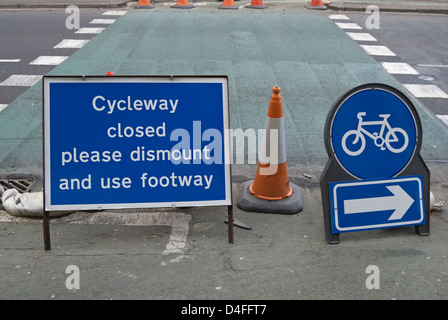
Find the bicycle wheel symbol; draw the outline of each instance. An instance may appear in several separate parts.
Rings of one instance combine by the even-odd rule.
[[[375,145],[382,150],[388,149],[390,151],[394,153],[400,153],[404,151],[407,147],[409,143],[409,139],[407,133],[401,128],[390,128],[385,137],[369,134],[367,135],[374,140]],[[345,153],[351,156],[356,156],[361,154],[365,149],[366,145],[366,141],[364,133],[360,130],[350,130],[346,132],[342,138],[342,147]],[[387,146],[384,149],[384,143]]]

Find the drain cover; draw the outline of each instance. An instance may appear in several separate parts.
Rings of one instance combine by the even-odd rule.
[[[20,177],[16,178],[10,177],[12,178],[0,178],[0,186],[5,190],[14,188],[18,190],[19,192],[20,193],[30,192],[36,183],[37,179],[34,177]],[[0,204],[1,202],[1,197],[0,198]],[[1,187],[0,190],[1,191]],[[1,192],[0,193],[1,196]]]

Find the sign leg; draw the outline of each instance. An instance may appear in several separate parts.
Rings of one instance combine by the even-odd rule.
[[[43,216],[43,226],[44,244],[44,249],[47,250],[51,250],[50,233],[50,228],[49,224],[50,222],[49,211],[46,211],[45,209]]]
[[[231,244],[235,243],[234,242],[234,236],[233,227],[234,223],[233,211],[233,207],[234,206],[230,205],[228,207],[228,242]]]

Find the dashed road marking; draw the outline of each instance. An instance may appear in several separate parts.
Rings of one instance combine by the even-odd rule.
[[[420,98],[444,98],[448,99],[448,94],[445,93],[445,92],[435,85],[429,84],[403,84],[404,87],[412,93],[415,97]]]
[[[421,74],[408,64],[407,63],[393,62],[382,62],[381,64],[386,71],[391,74],[401,74],[416,75]]]
[[[448,125],[448,115],[435,115],[440,119],[447,125]]]
[[[40,56],[34,60],[31,63],[30,61],[30,65],[58,65],[64,61],[69,57],[67,56]]]
[[[347,35],[352,39],[356,41],[376,41],[378,40],[371,35],[372,34],[366,33],[362,33],[346,32]]]
[[[448,65],[444,65],[432,64],[417,64],[417,66],[424,67],[442,68],[448,68]]]
[[[345,15],[341,14],[332,14],[334,15],[329,15],[329,18],[333,20],[350,20],[350,18]]]
[[[335,22],[335,23],[339,28],[344,29],[350,29],[359,30],[363,28],[358,25],[359,24],[353,23],[349,23]]]
[[[0,86],[32,86],[39,81],[42,77],[42,75],[18,75],[14,74],[2,82],[1,81]]]
[[[115,19],[92,19],[94,20],[90,21],[90,24],[111,24],[115,22],[117,20]]]
[[[385,46],[379,45],[360,45],[360,47],[364,49],[369,55],[382,56],[395,56],[397,55],[390,50],[390,49]]]
[[[98,34],[102,32],[105,28],[95,27],[85,27],[81,28],[74,33],[78,34]]]
[[[21,59],[0,59],[0,63],[16,63],[21,61]]]
[[[102,14],[103,15],[108,15],[121,16],[127,13],[127,11],[119,11],[109,10],[111,11],[107,11]]]
[[[89,40],[77,39],[63,39],[62,41],[53,47],[54,48],[65,48],[78,49],[82,47],[87,43],[89,42]]]

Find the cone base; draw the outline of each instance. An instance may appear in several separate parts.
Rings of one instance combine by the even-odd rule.
[[[259,9],[263,9],[267,8],[267,5],[247,5],[246,8]]]
[[[179,5],[175,4],[177,5],[172,5],[171,8],[175,8],[188,9],[196,7],[192,4],[186,5]]]
[[[309,5],[305,7],[308,9],[319,10],[324,10],[329,9],[325,6],[313,6]]]
[[[239,9],[239,6],[229,6],[221,5],[217,7],[220,9]]]
[[[250,193],[249,188],[252,184],[254,180],[246,181],[242,186],[237,202],[237,206],[241,209],[246,211],[255,212],[271,213],[282,214],[294,214],[303,211],[302,194],[301,188],[294,184],[290,183],[293,193],[290,197],[280,200],[267,200],[261,199],[256,197]]]
[[[153,4],[149,5],[145,5],[143,6],[141,5],[137,5],[133,7],[136,9],[151,9],[155,8],[155,5]]]

